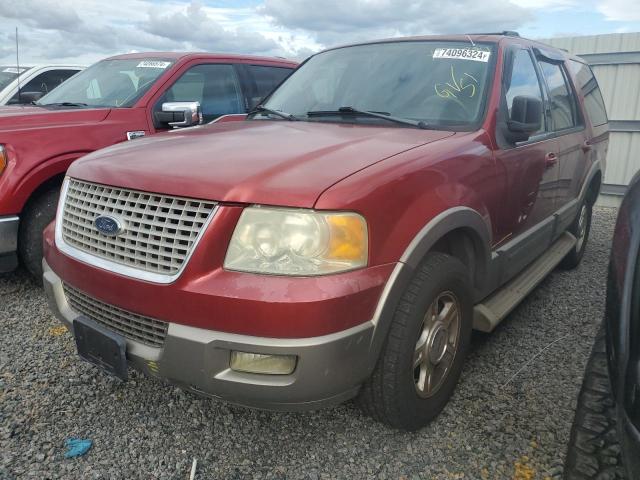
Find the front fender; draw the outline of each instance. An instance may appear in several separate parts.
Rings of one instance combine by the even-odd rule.
[[[403,294],[406,290],[422,260],[438,241],[455,230],[464,229],[466,235],[471,238],[475,249],[476,261],[474,284],[475,295],[474,302],[482,297],[489,278],[489,267],[491,259],[490,228],[482,216],[476,211],[468,207],[455,207],[446,210],[437,215],[422,228],[409,244],[394,269],[387,283],[379,300],[373,319],[375,327],[369,352],[370,356],[368,364],[372,371],[377,361],[391,325],[395,311]]]
[[[53,158],[39,164],[20,179],[16,185],[10,185],[4,193],[0,203],[2,206],[0,214],[6,211],[16,213],[20,212],[33,193],[45,182],[55,177],[65,173],[73,161],[90,152],[91,151],[80,151],[78,152],[70,152]],[[4,174],[12,175],[9,171]]]

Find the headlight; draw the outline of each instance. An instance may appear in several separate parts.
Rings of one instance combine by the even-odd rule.
[[[310,210],[261,207],[249,207],[243,211],[234,232],[225,258],[224,267],[230,270],[268,274],[310,276],[327,274],[350,270],[366,266],[368,255],[368,236],[366,222],[363,217],[355,213],[314,211]]]

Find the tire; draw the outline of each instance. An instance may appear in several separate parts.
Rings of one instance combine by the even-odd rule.
[[[47,225],[55,218],[58,200],[60,191],[59,186],[55,186],[44,191],[30,201],[24,211],[20,224],[18,242],[18,251],[21,262],[32,276],[35,283],[40,284],[42,283],[43,232]]]
[[[580,263],[584,255],[588,241],[592,220],[592,204],[585,200],[581,206],[575,219],[568,231],[576,237],[577,241],[575,246],[563,259],[559,265],[562,269],[568,270],[576,268]]]
[[[392,427],[407,430],[416,430],[422,428],[441,412],[455,389],[470,343],[473,313],[472,288],[468,272],[462,263],[453,257],[440,253],[431,253],[426,257],[403,294],[394,314],[385,343],[372,376],[365,382],[358,396],[357,403],[366,414]],[[455,305],[458,313],[455,319],[451,305]],[[454,348],[452,338],[454,330],[457,335]],[[449,330],[443,327],[448,324]]]
[[[616,407],[612,397],[608,373],[604,327],[600,327],[596,340],[586,367],[584,381],[580,392],[565,463],[564,474],[565,480],[622,480],[627,478],[623,467],[616,427]]]

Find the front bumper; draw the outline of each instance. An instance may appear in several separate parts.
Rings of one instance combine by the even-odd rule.
[[[163,347],[155,348],[127,339],[127,358],[130,365],[151,376],[158,377],[192,392],[221,399],[245,406],[275,410],[308,410],[339,403],[356,395],[360,385],[371,371],[370,349],[374,326],[373,322],[367,322],[340,332],[309,338],[269,338],[214,331],[170,322]],[[296,355],[298,359],[295,371],[289,375],[261,375],[236,372],[229,368],[230,354],[232,350],[258,353]],[[52,311],[73,331],[73,322],[78,315],[67,302],[61,278],[43,261],[45,291]]]
[[[18,263],[17,258],[17,245],[19,222],[19,217],[14,215],[10,216],[0,216],[0,273],[8,272],[16,268]]]

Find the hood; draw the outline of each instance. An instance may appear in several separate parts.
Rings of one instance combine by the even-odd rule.
[[[69,125],[100,122],[106,118],[110,111],[108,108],[92,109],[80,108],[57,108],[53,109],[29,105],[31,106],[8,106],[0,107],[0,132],[5,131],[12,131],[33,128],[40,128],[44,126],[61,125]]]
[[[410,149],[453,135],[449,132],[397,127],[386,127],[298,121],[255,120],[197,127],[172,132],[113,146],[86,156],[74,163],[69,171],[70,176],[94,182],[151,192],[229,202],[283,205],[298,207],[312,207],[321,193],[340,180],[375,163]]]

